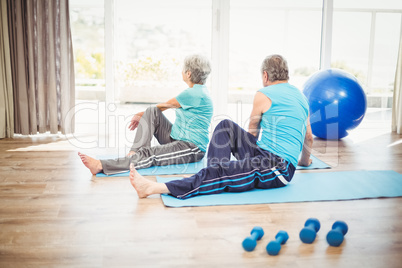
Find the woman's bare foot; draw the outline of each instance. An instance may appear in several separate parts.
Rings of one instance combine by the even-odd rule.
[[[90,171],[93,175],[95,175],[103,170],[100,160],[95,159],[79,152],[78,153],[83,163]]]
[[[169,193],[169,191],[165,183],[158,183],[147,179],[140,175],[137,171],[133,166],[130,166],[130,182],[137,192],[139,198],[144,198],[150,196],[148,195],[157,194]]]

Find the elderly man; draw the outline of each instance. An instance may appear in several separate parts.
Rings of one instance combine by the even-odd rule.
[[[149,108],[144,112],[134,115],[129,126],[130,130],[138,129],[131,149],[126,157],[115,159],[98,160],[81,153],[78,153],[85,166],[90,170],[92,174],[103,172],[108,175],[122,173],[128,171],[131,163],[137,169],[174,164],[181,164],[199,161],[204,157],[209,140],[209,127],[211,122],[213,111],[213,104],[207,88],[205,85],[207,78],[211,71],[210,61],[204,56],[195,54],[185,58],[182,74],[183,80],[189,87],[177,96],[164,103],[161,103]],[[173,125],[161,112],[170,108],[176,108],[176,119]],[[160,144],[157,146],[151,146],[151,141],[154,135]]]
[[[191,177],[164,183],[159,183],[148,180],[137,173],[135,167],[131,167],[130,180],[140,198],[153,194],[168,193],[180,199],[184,199],[198,195],[220,193],[225,191],[230,192],[238,192],[247,191],[255,188],[266,189],[286,186],[291,180],[294,174],[297,164],[307,166],[311,164],[310,151],[313,141],[308,112],[308,103],[304,95],[295,87],[289,84],[288,68],[286,60],[281,55],[271,55],[264,60],[261,68],[263,87],[256,93],[251,114],[248,132],[230,120],[224,120],[218,124],[212,136],[208,150],[208,166]],[[232,153],[237,161],[229,161]]]

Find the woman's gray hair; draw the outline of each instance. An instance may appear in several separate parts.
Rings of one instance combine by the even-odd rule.
[[[186,72],[190,71],[191,72],[190,81],[195,84],[199,84],[204,85],[211,71],[211,66],[210,62],[207,57],[197,54],[193,54],[195,55],[190,55],[185,58],[184,63],[183,71]]]
[[[278,55],[274,54],[276,55],[270,55],[265,58],[263,62],[261,67],[261,71],[262,73],[267,72],[268,77],[269,81],[274,82],[278,80],[289,80],[289,72],[287,62],[282,56]]]

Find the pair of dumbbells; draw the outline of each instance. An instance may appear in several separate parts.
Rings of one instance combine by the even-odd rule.
[[[278,255],[279,252],[281,248],[281,245],[285,244],[289,237],[286,231],[279,231],[275,237],[275,240],[269,242],[267,246],[266,245],[266,250],[269,255]],[[261,239],[263,237],[264,233],[263,229],[262,228],[257,226],[253,228],[251,232],[249,233],[252,235],[243,240],[242,244],[243,248],[247,251],[253,251],[257,245],[257,241]]]
[[[344,239],[344,237],[348,231],[348,225],[343,221],[337,221],[332,225],[332,229],[327,233],[326,239],[329,245],[336,247],[341,245]],[[309,218],[305,223],[304,227],[301,231],[299,235],[300,239],[304,243],[310,244],[314,242],[317,233],[320,229],[321,226],[319,220],[315,218]]]

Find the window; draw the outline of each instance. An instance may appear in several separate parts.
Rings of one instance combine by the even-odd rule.
[[[211,50],[221,43],[213,38],[212,24],[215,14],[212,5],[225,0],[152,0],[148,1],[134,0],[70,0],[72,30],[76,69],[77,98],[88,99],[105,100],[105,59],[110,50],[105,50],[105,26],[113,28],[115,37],[106,42],[113,42],[114,87],[107,90],[114,90],[114,99],[109,101],[153,103],[163,101],[175,95],[186,87],[181,78],[182,63],[185,56],[191,53],[201,53],[211,56]],[[265,56],[275,53],[283,54],[288,60],[290,71],[290,82],[301,89],[308,76],[319,69],[321,36],[321,25],[323,0],[300,1],[296,0],[279,1],[269,0],[230,0],[230,7],[225,6],[225,10],[229,13],[228,19],[229,30],[227,50],[229,54],[229,62],[222,65],[229,74],[228,89],[228,98],[217,102],[228,104],[251,103],[254,92],[262,87],[260,69],[261,63]],[[402,20],[402,1],[396,0],[333,0],[332,42],[331,65],[348,71],[355,75],[363,85],[368,97],[369,107],[390,107]],[[105,25],[105,12],[113,12],[114,19]],[[104,8],[105,3],[112,3],[114,8]],[[226,90],[220,88],[210,88],[211,91]],[[210,77],[220,76],[213,72]]]
[[[368,107],[373,107],[390,108],[392,104],[392,93],[394,85],[395,73],[398,49],[401,31],[402,1],[392,0],[377,1],[373,0],[366,1],[360,0],[351,1],[343,0],[334,0],[334,7],[332,43],[331,67],[343,69],[351,73],[357,77],[367,94],[368,103]]]

